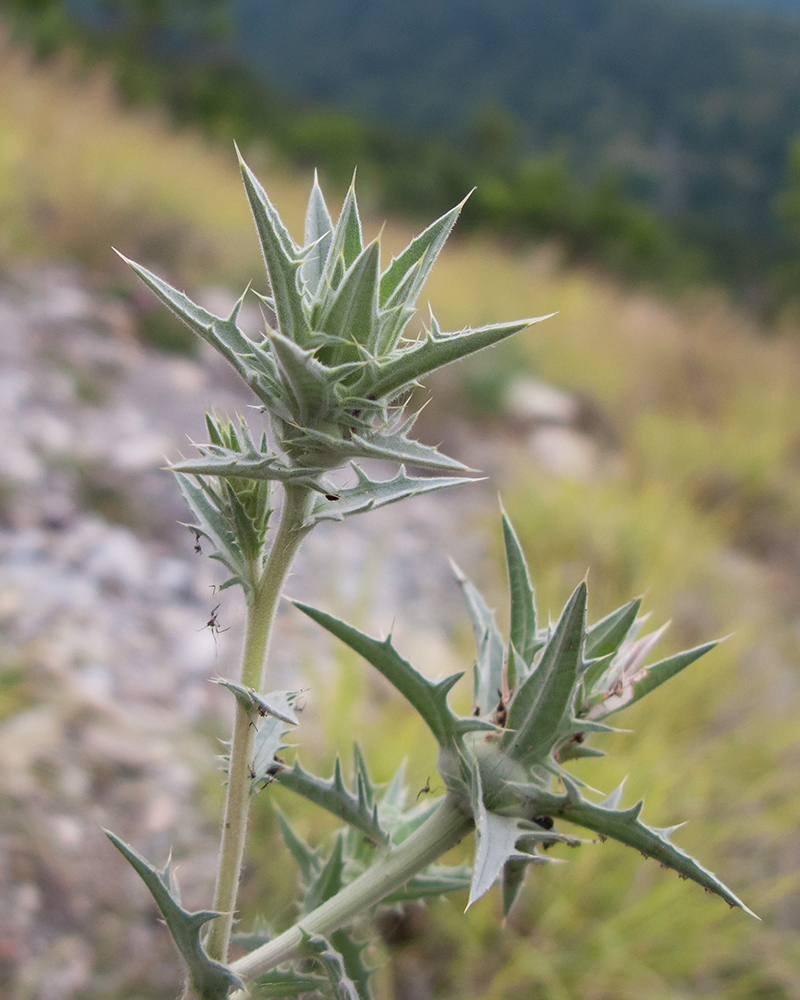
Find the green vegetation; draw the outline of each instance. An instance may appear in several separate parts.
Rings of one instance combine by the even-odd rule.
[[[592,620],[644,589],[657,621],[673,618],[665,654],[736,628],[735,636],[652,698],[656,713],[634,706],[623,722],[638,733],[603,736],[609,758],[589,763],[580,774],[597,787],[610,788],[635,771],[625,804],[647,794],[647,817],[690,819],[679,842],[725,875],[764,919],[758,926],[612,843],[577,851],[555,847],[570,863],[535,871],[501,932],[499,899],[488,897],[463,917],[458,906],[439,902],[384,929],[398,979],[428,983],[434,996],[568,998],[712,997],[727,1000],[797,1000],[800,962],[796,929],[800,893],[794,847],[800,816],[797,795],[797,606],[800,578],[794,540],[799,532],[800,336],[790,320],[770,338],[721,298],[707,293],[670,306],[587,273],[555,270],[543,256],[473,236],[444,250],[426,288],[445,328],[556,309],[559,314],[501,353],[500,371],[525,371],[594,399],[615,428],[619,452],[597,480],[587,483],[554,480],[535,469],[523,446],[512,447],[499,486],[528,558],[541,614],[556,613],[589,565]],[[96,79],[79,85],[69,67],[36,69],[18,52],[1,61],[4,246],[106,261],[109,243],[172,270],[192,287],[215,267],[238,278],[256,263],[236,170],[197,136],[175,133],[162,118],[121,109],[110,87]],[[338,706],[334,719],[306,713],[302,730],[326,734],[318,753],[303,739],[303,762],[329,775],[336,752],[349,756],[353,729],[363,732],[375,782],[388,780],[397,761],[377,736],[391,730],[397,755],[408,750],[411,797],[435,774],[423,726],[395,702],[367,700],[361,664],[340,654],[341,671],[335,679],[320,679],[318,703]],[[243,918],[253,920],[264,897],[289,902],[289,873],[264,860],[243,887]],[[271,169],[265,181],[293,232],[300,232],[306,183]],[[254,800],[254,857],[274,858],[280,834],[271,809],[271,789]],[[316,846],[326,828],[311,805],[294,819],[303,838]],[[397,253],[412,235],[396,220],[383,233],[384,246]],[[10,672],[3,708],[21,705],[19,673]],[[466,630],[444,672],[473,656]],[[52,210],[45,220],[36,216],[32,171]],[[442,669],[441,650],[433,649],[419,667],[433,677]],[[393,995],[388,971],[374,978],[378,996]],[[438,440],[437,413],[430,409],[427,440]],[[500,582],[489,596],[507,613]],[[150,231],[162,234],[161,241],[144,242]],[[296,798],[277,788],[281,804]]]

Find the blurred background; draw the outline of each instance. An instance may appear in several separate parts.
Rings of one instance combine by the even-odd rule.
[[[336,209],[355,168],[369,235],[382,231],[385,257],[476,187],[425,291],[444,329],[559,311],[556,317],[429,382],[433,398],[420,419],[421,437],[487,473],[490,480],[318,530],[300,557],[289,591],[378,634],[393,628],[399,650],[430,677],[470,667],[475,649],[447,559],[453,555],[507,621],[497,491],[515,522],[531,566],[541,616],[554,615],[588,568],[592,619],[644,591],[654,626],[672,620],[659,654],[731,633],[718,649],[620,720],[631,731],[604,738],[609,757],[582,767],[581,777],[607,792],[630,772],[626,803],[644,794],[653,825],[690,820],[678,842],[721,876],[764,920],[759,924],[612,843],[569,852],[567,864],[535,872],[504,927],[494,894],[464,915],[460,898],[383,918],[374,993],[381,1000],[452,998],[581,1000],[800,999],[800,742],[800,0],[503,0],[376,1],[314,0],[5,0],[0,9],[0,891],[0,990],[13,1000],[165,1000],[179,991],[181,971],[147,894],[100,834],[107,825],[159,864],[173,847],[186,905],[209,906],[222,790],[217,761],[231,705],[208,677],[236,674],[242,609],[236,592],[215,593],[224,578],[181,523],[187,516],[164,464],[203,437],[203,408],[242,412],[252,400],[233,375],[136,285],[109,247],[115,246],[221,313],[249,282],[267,291],[232,147],[235,138],[297,238],[315,166]],[[297,752],[322,771],[360,739],[380,782],[407,756],[412,785],[436,787],[432,742],[365,666],[286,611],[280,615],[273,685],[309,688]],[[257,798],[241,907],[245,924],[266,911],[278,925],[290,922],[294,869],[281,861],[271,802],[278,800],[313,843],[331,831],[327,818],[271,789]],[[215,604],[224,634],[203,628]],[[262,321],[254,303],[242,315],[252,330]]]

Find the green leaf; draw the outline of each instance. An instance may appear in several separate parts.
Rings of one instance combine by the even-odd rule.
[[[318,292],[318,298],[337,288],[344,274],[362,251],[361,226],[354,186],[352,183],[345,197],[339,217],[333,231],[330,249],[323,270]]]
[[[344,871],[343,836],[340,834],[335,837],[333,849],[327,861],[314,875],[307,885],[301,907],[301,914],[310,913],[323,903],[337,894],[342,887]]]
[[[681,876],[694,881],[709,891],[722,897],[731,907],[739,907],[752,916],[757,916],[711,872],[671,842],[671,836],[680,825],[661,829],[645,825],[639,818],[643,807],[642,801],[628,809],[617,809],[622,791],[621,786],[601,804],[594,804],[584,798],[578,785],[562,772],[567,794],[558,795],[534,786],[514,785],[520,792],[528,795],[527,812],[531,815],[548,815],[555,818],[559,817],[634,848],[644,855],[677,872]]]
[[[514,696],[508,714],[508,732],[503,739],[509,756],[524,762],[536,762],[545,760],[558,742],[566,724],[570,719],[579,667],[582,661],[583,642],[585,627],[587,596],[587,586],[583,581],[576,589],[565,607],[537,666],[527,677]]]
[[[507,917],[523,886],[529,863],[519,860],[508,860],[503,867],[502,876],[502,899],[503,917]]]
[[[299,272],[302,266],[302,256],[260,184],[241,157],[239,156],[242,177],[264,257],[280,333],[301,346],[306,346],[310,340],[310,329],[299,284]]]
[[[492,712],[501,695],[503,685],[502,680],[505,647],[502,636],[497,628],[493,611],[487,606],[478,590],[461,570],[456,563],[451,560],[451,566],[457,581],[463,592],[467,605],[474,632],[476,645],[476,658],[473,681],[473,709],[477,715],[486,715]]]
[[[334,1000],[364,1000],[363,994],[359,994],[355,984],[346,973],[343,958],[339,952],[333,949],[326,939],[319,935],[309,935],[303,932],[303,941],[299,952],[308,958],[312,958],[321,964],[329,982]]]
[[[304,231],[304,249],[305,255],[301,270],[301,278],[312,295],[317,294],[325,263],[328,257],[332,241],[333,225],[325,200],[318,182],[317,173],[315,169],[313,184],[306,211]]]
[[[303,429],[302,436],[310,442],[317,442],[320,449],[326,448],[333,453],[338,453],[340,463],[349,458],[374,458],[403,463],[439,471],[451,471],[474,472],[471,468],[458,461],[440,453],[435,447],[425,445],[406,436],[415,419],[413,417],[406,421],[396,430],[389,432],[376,431],[367,435],[353,433],[349,439],[335,438],[327,434],[308,429]]]
[[[200,476],[230,477],[259,480],[269,480],[306,485],[318,491],[324,488],[317,483],[317,477],[327,470],[321,467],[289,467],[273,454],[245,454],[216,446],[199,446],[201,453],[200,458],[183,460],[169,466],[170,471],[177,474]]]
[[[336,382],[335,374],[314,357],[314,352],[303,348],[279,332],[268,334],[270,346],[278,362],[283,383],[287,391],[284,395],[284,403],[290,408],[293,420],[302,426],[319,422],[326,422],[337,409]]]
[[[514,528],[504,510],[502,518],[505,548],[509,579],[510,599],[510,642],[525,665],[530,668],[536,654],[543,644],[542,640],[537,638],[537,620],[534,590],[531,583],[526,560]]]
[[[345,274],[340,285],[323,311],[317,324],[319,329],[333,337],[340,338],[343,343],[339,349],[326,353],[325,362],[331,366],[361,359],[361,348],[368,345],[370,334],[377,324],[379,267],[380,259],[379,243],[376,239],[364,249]]]
[[[272,805],[278,819],[284,841],[289,851],[299,868],[301,877],[305,884],[310,884],[318,873],[321,867],[320,852],[311,848],[296,832],[292,827],[287,818],[277,805]]]
[[[380,293],[381,307],[385,306],[412,270],[418,277],[419,284],[417,294],[421,289],[453,227],[467,199],[466,197],[462,202],[433,222],[423,232],[413,239],[405,249],[393,259],[381,278]],[[423,274],[419,274],[422,266]]]
[[[346,517],[365,512],[411,497],[462,484],[480,481],[476,479],[464,477],[415,477],[406,475],[404,465],[392,479],[380,481],[371,479],[363,469],[353,463],[351,467],[357,478],[357,485],[319,499],[303,525],[309,527],[326,520],[339,521]]]
[[[495,884],[508,860],[516,854],[515,843],[520,834],[518,818],[511,816],[502,816],[487,809],[484,803],[478,762],[472,761],[471,803],[476,832],[476,848],[467,909],[480,898]]]
[[[718,645],[720,640],[715,640],[679,653],[644,668],[635,675],[630,683],[625,685],[621,698],[622,704],[617,704],[617,699],[609,698],[603,704],[600,710],[593,713],[596,718],[604,718],[632,705]]]
[[[241,708],[249,714],[272,718],[292,726],[298,726],[299,722],[292,708],[292,704],[296,699],[297,693],[283,690],[271,692],[266,695],[261,695],[253,689],[223,678],[213,678],[214,682],[226,688],[232,692]]]
[[[603,618],[587,629],[585,645],[585,656],[587,660],[599,658],[618,651],[619,647],[628,635],[637,617],[642,602],[642,598],[636,598]]]
[[[455,742],[459,742],[463,733],[472,730],[494,728],[475,718],[460,718],[451,711],[447,702],[448,693],[463,674],[453,674],[437,684],[427,680],[399,655],[392,645],[390,636],[385,640],[374,639],[330,615],[294,600],[295,606],[368,661],[403,695],[424,719],[440,746],[449,747]]]
[[[427,279],[434,264],[456,221],[466,199],[433,223],[421,234],[414,239],[398,257],[394,258],[380,279],[380,306],[388,312],[380,326],[379,339],[376,343],[368,345],[375,356],[383,356],[393,351],[413,311],[418,296]]]
[[[291,970],[287,971],[273,971],[259,977],[248,983],[248,995],[255,1000],[270,1000],[270,998],[282,998],[299,997],[304,994],[313,992],[318,995],[329,983],[328,977],[305,974]]]
[[[210,485],[202,480],[193,481],[183,474],[173,469],[180,491],[195,519],[192,529],[208,540],[215,550],[210,557],[222,562],[236,581],[241,583],[248,597],[251,593],[245,562],[235,536],[227,519],[219,509],[218,498]]]
[[[431,866],[407,881],[401,888],[384,898],[383,904],[393,904],[443,896],[453,892],[463,891],[469,889],[472,879],[472,872],[468,866],[444,866]]]
[[[431,331],[420,344],[416,344],[399,354],[393,355],[391,359],[377,364],[368,390],[377,398],[393,397],[407,387],[413,385],[426,375],[441,367],[501,341],[551,316],[542,316],[513,322],[496,324],[454,333],[442,334],[434,322]]]
[[[353,982],[360,1000],[372,1000],[372,992],[368,981],[374,970],[366,965],[363,960],[363,954],[368,946],[368,942],[356,941],[350,929],[339,929],[331,934],[331,943],[335,949],[342,957],[346,974]]]
[[[304,770],[297,759],[291,768],[281,769],[275,777],[281,785],[313,802],[361,832],[375,843],[384,844],[388,842],[388,835],[378,820],[378,808],[369,800],[371,796],[365,792],[370,778],[360,772],[357,781],[359,788],[365,788],[364,792],[357,794],[348,790],[343,780],[340,759],[336,758],[333,777],[322,779]]]
[[[104,830],[105,834],[136,871],[149,890],[162,914],[175,943],[187,964],[192,987],[199,1000],[225,1000],[232,988],[243,988],[243,982],[229,968],[209,958],[200,942],[200,929],[209,921],[221,915],[214,911],[187,911],[181,907],[170,871],[170,861],[159,871],[130,846],[108,830]]]

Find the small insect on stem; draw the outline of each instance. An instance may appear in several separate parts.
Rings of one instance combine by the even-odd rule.
[[[338,495],[330,493],[326,493],[325,495],[325,499],[329,501],[336,501],[340,499]]]
[[[430,783],[430,776],[426,779],[426,784],[421,788],[417,794],[416,799],[418,800],[421,795],[430,793],[432,789]]]
[[[228,631],[230,627],[225,628],[221,628],[217,616],[217,612],[221,605],[217,604],[212,610],[209,619],[204,627],[197,631],[203,631],[206,627],[210,629],[214,637],[215,647],[216,643],[217,635],[222,633]]]
[[[194,552],[197,554],[202,554],[202,550],[200,541],[201,537],[200,532],[195,530],[194,533],[195,537],[194,548]]]

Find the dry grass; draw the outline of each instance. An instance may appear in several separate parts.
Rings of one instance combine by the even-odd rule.
[[[648,789],[648,816],[655,824],[695,817],[681,842],[714,864],[766,921],[759,927],[657,870],[608,846],[584,851],[568,866],[536,874],[535,885],[501,937],[493,902],[473,908],[466,923],[453,907],[439,909],[416,953],[435,971],[443,995],[540,998],[717,997],[728,1000],[800,998],[800,956],[792,936],[800,922],[795,843],[798,814],[796,732],[798,670],[797,605],[800,588],[800,330],[788,328],[768,337],[715,293],[671,305],[625,291],[588,273],[560,273],[544,252],[515,253],[479,240],[450,245],[425,291],[445,329],[558,310],[558,316],[520,337],[510,369],[526,368],[552,383],[594,399],[616,434],[618,457],[613,472],[587,484],[545,478],[520,451],[500,484],[529,556],[543,609],[556,609],[589,565],[594,615],[646,588],[656,620],[675,619],[673,645],[736,630],[736,638],[653,699],[654,716],[639,710],[621,721],[639,730],[637,738],[614,736],[616,755],[585,774],[590,782],[609,789],[629,768],[639,776],[632,794]],[[187,281],[242,280],[262,273],[233,154],[210,149],[193,134],[177,133],[161,117],[123,109],[102,73],[82,79],[68,62],[42,68],[5,44],[0,55],[0,245],[8,255],[72,256],[106,270],[110,244]],[[292,230],[299,234],[308,182],[269,168],[264,150],[247,153]],[[411,232],[395,221],[384,230],[385,246],[399,250]],[[388,706],[386,722],[373,731],[405,731]]]

